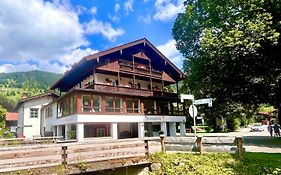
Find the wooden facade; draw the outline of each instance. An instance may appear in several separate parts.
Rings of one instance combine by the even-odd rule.
[[[85,57],[77,63],[73,65],[71,69],[64,74],[62,78],[55,83],[50,89],[60,92],[61,96],[54,102],[49,104],[50,107],[56,103],[56,119],[46,118],[46,127],[48,131],[53,131],[54,135],[65,135],[69,131],[75,130],[78,142],[87,137],[112,137],[112,139],[134,137],[144,137],[146,129],[153,136],[159,128],[169,135],[176,135],[176,127],[180,126],[180,133],[184,136],[185,128],[185,118],[182,105],[180,103],[178,92],[178,82],[184,79],[185,75],[146,39],[141,39],[136,41],[116,47]],[[168,86],[176,84],[176,92],[171,92]]]

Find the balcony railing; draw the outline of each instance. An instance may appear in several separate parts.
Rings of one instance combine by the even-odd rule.
[[[148,75],[149,77],[150,73],[150,69],[149,66],[135,63],[134,65],[132,62],[131,62],[123,60],[120,60],[119,63],[120,71],[130,72],[134,73],[133,72],[137,74]],[[157,70],[152,69],[151,71],[151,75],[154,77],[161,78],[162,76],[162,72]]]
[[[112,93],[128,95],[140,96],[147,97],[157,96],[158,97],[167,97],[178,98],[178,94],[174,93],[167,92],[161,91],[155,91],[143,89],[137,89],[128,87],[116,86],[109,85],[103,84],[93,84],[89,86],[88,85],[87,89],[92,89],[96,91],[108,93]]]

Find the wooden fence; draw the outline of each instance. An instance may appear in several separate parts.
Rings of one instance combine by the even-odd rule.
[[[144,140],[131,140],[127,142],[123,140],[106,143],[97,144],[93,143],[76,143],[57,145],[52,145],[32,147],[15,147],[15,149],[2,149],[0,152],[0,172],[16,171],[26,169],[38,168],[49,167],[59,165],[76,164],[88,162],[93,162],[107,160],[126,158],[135,157],[141,157],[146,158],[148,155],[149,143],[151,147],[151,144]],[[159,144],[156,144],[157,148],[159,151],[160,147]]]
[[[40,144],[46,144],[57,143],[58,140],[64,138],[61,136],[57,136],[53,137],[43,137],[25,138],[16,138],[4,139],[0,139],[0,147],[7,147],[12,146],[10,147],[19,146],[33,145]]]
[[[201,153],[209,151],[214,152],[229,152],[238,150],[239,156],[242,156],[242,138],[216,137],[169,137],[163,138],[149,138],[144,140],[136,139],[112,140],[101,142],[60,144],[29,146],[17,147],[5,149],[1,149],[0,154],[0,172],[16,171],[26,169],[49,167],[59,165],[78,164],[82,162],[93,162],[102,161],[125,158],[138,157],[148,158],[149,154],[158,151],[196,151]],[[233,146],[236,142],[238,146]]]

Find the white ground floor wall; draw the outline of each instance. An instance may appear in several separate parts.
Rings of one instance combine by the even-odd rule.
[[[150,136],[158,136],[159,130],[163,131],[166,136],[176,136],[177,128],[180,132],[180,136],[185,136],[185,116],[146,116],[114,115],[74,115],[66,117],[57,119],[57,121],[54,120],[50,123],[46,123],[46,125],[52,125],[45,128],[51,128],[53,135],[58,136],[63,136],[66,140],[71,139],[69,136],[70,131],[75,133],[77,141],[82,141],[86,138],[91,137],[110,137],[114,139],[131,138]]]

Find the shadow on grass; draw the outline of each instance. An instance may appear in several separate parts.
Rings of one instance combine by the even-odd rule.
[[[277,173],[278,175],[281,174],[281,154],[271,153],[244,153],[243,157],[238,159],[236,154],[232,154],[233,158],[236,160],[236,164],[228,165],[229,166],[233,169],[234,174],[241,175],[272,175]]]
[[[243,137],[244,145],[249,146],[258,146],[274,148],[280,148],[281,150],[281,137],[274,137],[272,138],[268,136],[245,136]]]

